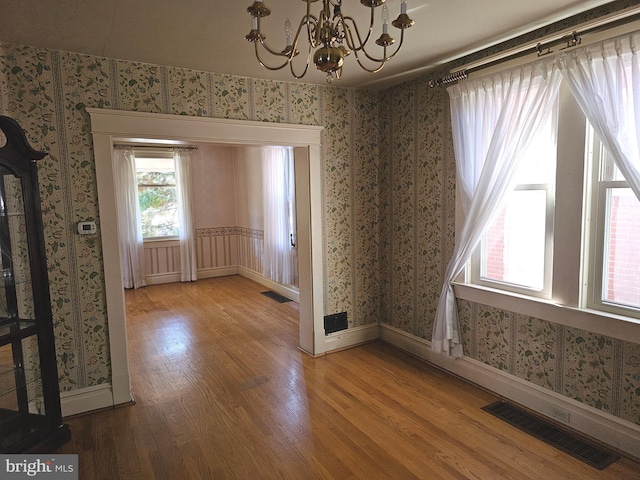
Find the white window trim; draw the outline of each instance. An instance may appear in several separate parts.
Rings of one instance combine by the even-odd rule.
[[[134,147],[134,156],[137,158],[158,158],[173,159],[173,148],[165,148],[159,147],[156,149],[150,148],[140,149],[136,151]],[[143,244],[167,241],[179,241],[179,235],[167,235],[165,236],[143,237]],[[160,245],[155,245],[155,247],[160,247]],[[177,187],[176,183],[175,187]]]
[[[173,246],[174,243],[179,242],[179,236],[163,236],[159,237],[147,237],[143,239],[143,243],[148,244],[154,244],[154,247],[158,247]],[[171,245],[161,245],[162,242],[170,242]]]
[[[543,284],[543,288],[539,290],[532,288],[507,282],[503,282],[482,277],[481,273],[482,267],[481,244],[472,255],[469,270],[470,271],[469,282],[474,284],[532,296],[536,297],[549,299],[551,295],[553,249],[554,205],[553,185],[541,184],[521,184],[515,187],[515,190],[545,191],[546,195],[546,214],[545,237],[545,263]]]
[[[454,282],[454,289],[456,298],[536,318],[558,324],[583,330],[633,343],[640,344],[640,320],[607,312],[558,304],[552,301],[494,289],[488,287],[458,282]]]
[[[453,282],[456,298],[493,307],[571,327],[635,343],[640,343],[640,319],[609,311],[592,309],[594,305],[588,299],[588,291],[594,287],[587,282],[594,275],[586,270],[587,260],[583,254],[594,248],[592,235],[581,233],[593,231],[588,224],[592,219],[583,212],[584,199],[571,193],[577,191],[584,195],[590,187],[588,175],[585,174],[586,127],[586,119],[572,96],[566,94],[568,87],[563,83],[561,87],[558,127],[558,138],[572,138],[573,142],[558,142],[558,157],[565,159],[557,165],[556,178],[565,177],[565,189],[556,189],[555,223],[552,272],[553,276],[551,297],[547,299],[471,283],[471,272],[469,267],[459,277],[457,282]],[[584,45],[640,29],[640,20],[594,34],[582,39]],[[482,76],[532,61],[535,56],[531,55],[474,73],[470,77]],[[458,200],[456,203],[456,232],[462,227]]]
[[[637,309],[606,301],[602,299],[604,269],[605,235],[604,231],[606,222],[605,216],[607,199],[607,190],[614,188],[629,188],[628,182],[617,180],[600,180],[604,152],[604,148],[599,140],[595,136],[593,130],[587,139],[588,156],[594,160],[588,175],[586,188],[590,195],[591,201],[585,216],[585,231],[588,237],[588,244],[589,258],[585,258],[584,270],[586,279],[582,282],[585,293],[582,304],[587,308],[607,312],[618,315],[637,317]]]

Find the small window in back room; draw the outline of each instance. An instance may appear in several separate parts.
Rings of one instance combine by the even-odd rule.
[[[175,237],[179,235],[175,167],[173,158],[140,157],[136,156],[136,169],[143,238],[148,239],[152,238]]]

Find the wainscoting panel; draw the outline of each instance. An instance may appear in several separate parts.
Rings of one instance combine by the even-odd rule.
[[[180,259],[179,242],[176,240],[166,240],[168,241],[149,242],[145,243],[144,247],[145,267],[145,272],[146,276],[162,275],[180,272]]]
[[[245,273],[252,273],[262,278],[263,231],[239,227],[217,227],[213,228],[196,229],[196,255],[197,267],[200,278],[234,274],[241,268]],[[180,281],[180,253],[178,240],[145,242],[145,275],[148,284],[154,284]]]
[[[215,268],[233,266],[237,265],[237,227],[218,227],[214,228],[196,229],[196,244],[197,268],[206,270]]]
[[[263,269],[262,264],[263,243],[264,239],[264,232],[259,230],[237,227],[238,249],[238,266],[252,271],[261,273]]]

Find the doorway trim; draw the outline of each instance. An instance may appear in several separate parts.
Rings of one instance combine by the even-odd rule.
[[[106,295],[111,363],[113,405],[132,401],[128,361],[125,305],[117,230],[117,221],[112,163],[114,142],[140,139],[153,140],[172,140],[178,142],[218,143],[229,145],[275,145],[295,147],[297,204],[298,210],[298,252],[300,287],[300,349],[313,356],[325,354],[323,268],[321,134],[323,127],[222,119],[176,115],[87,108],[90,117],[94,148]]]

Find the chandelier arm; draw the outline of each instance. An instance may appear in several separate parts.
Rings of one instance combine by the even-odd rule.
[[[368,59],[373,62],[379,63],[383,63],[393,58],[397,55],[401,48],[403,44],[404,34],[404,30],[402,30],[400,40],[397,45],[394,51],[390,55],[386,56],[387,46],[384,47],[383,56],[382,58],[377,58],[371,55],[362,47],[361,51],[366,57]],[[353,51],[356,53],[356,58],[358,58],[357,51]]]
[[[266,51],[271,54],[275,56],[291,58],[291,54],[287,53],[284,51],[278,51],[273,49],[265,42],[264,38],[259,38],[259,42]]]
[[[266,64],[261,58],[259,53],[258,42],[254,42],[255,50],[255,54],[258,61],[262,66],[268,70],[274,71],[279,70],[285,67],[291,62],[291,58],[287,56],[285,61],[282,65],[275,67]],[[280,54],[279,56],[284,56]]]
[[[308,59],[302,72],[301,74],[296,74],[294,70],[293,63],[294,62],[289,62],[290,69],[291,73],[294,78],[299,79],[303,78],[306,74],[309,68],[310,63]]]
[[[387,60],[386,58],[384,59],[372,60],[380,65],[375,68],[370,68],[364,65],[358,53],[359,52],[355,52],[355,57],[358,64],[361,68],[367,72],[372,73],[376,73],[380,71],[384,66]],[[371,58],[362,50],[365,54],[365,56],[371,60]],[[385,52],[387,47],[384,47]]]
[[[258,34],[261,35],[258,40],[258,41],[263,47],[267,52],[275,56],[292,58],[293,56],[292,51],[288,51],[287,49],[280,51],[274,49],[269,46],[265,40],[265,36],[261,34],[260,30],[258,29]],[[308,17],[310,21],[307,21],[307,16],[303,17],[297,29],[296,34],[292,43],[294,53],[298,42],[300,34],[304,25],[307,25],[307,29],[309,32],[309,24],[313,27],[311,30],[311,32],[317,23],[317,19],[313,15],[309,15]],[[314,47],[317,45],[312,43],[312,46]]]
[[[311,62],[312,54],[312,50],[313,46],[309,45],[305,67],[301,74],[296,74],[294,70],[293,61],[293,57],[289,62],[289,63],[291,74],[295,77],[293,78],[299,79],[303,78],[306,74],[309,68]],[[295,43],[294,45],[294,50],[295,48]]]
[[[317,46],[317,42],[314,38],[314,34],[317,30],[318,22],[319,24],[318,18],[308,12],[301,20],[296,31],[292,45],[297,46],[298,41],[302,32],[302,28],[306,26],[307,36],[307,40],[313,47]]]
[[[379,72],[387,61],[387,58],[377,59],[373,59],[369,56],[365,50],[358,52],[354,52],[356,57],[356,61],[365,72],[374,73]],[[373,68],[368,67],[362,62],[362,58],[360,58],[360,53],[364,53],[366,58],[378,64],[378,66]],[[385,56],[386,56],[387,47],[383,47]]]
[[[364,50],[365,45],[370,41],[373,30],[374,18],[374,7],[371,7],[371,18],[366,39],[362,40],[359,30],[355,21],[352,17],[348,16],[345,17],[341,15],[345,33],[345,37],[347,41],[347,45],[351,50],[355,51],[360,50]],[[351,31],[351,27],[354,30],[358,39],[359,44],[357,47],[353,39],[353,35]],[[349,23],[352,23],[350,28]]]
[[[302,25],[306,23],[307,29],[307,38],[310,45],[315,48],[319,43],[319,34],[321,23],[322,25],[323,12],[321,11],[319,16],[317,17],[311,13],[311,3],[313,2],[307,0],[307,12],[305,16],[301,19],[300,28],[301,30]]]
[[[357,25],[353,25],[355,32],[357,38],[359,42],[359,46],[356,46],[354,41],[352,29],[345,23],[344,25],[345,39],[348,48],[355,52],[362,50],[364,50],[364,47],[367,42],[363,42],[362,42]],[[369,37],[367,35],[367,41],[368,41]]]
[[[402,31],[400,40],[398,45],[395,50],[391,55],[387,56],[386,54],[387,46],[383,47],[384,49],[383,54],[383,58],[376,58],[369,55],[366,50],[362,49],[362,53],[364,53],[367,59],[379,64],[379,66],[375,68],[369,68],[364,65],[357,51],[355,53],[356,60],[360,67],[364,70],[370,73],[375,73],[379,72],[383,68],[387,61],[393,58],[399,51],[402,46],[403,42],[404,31]]]

